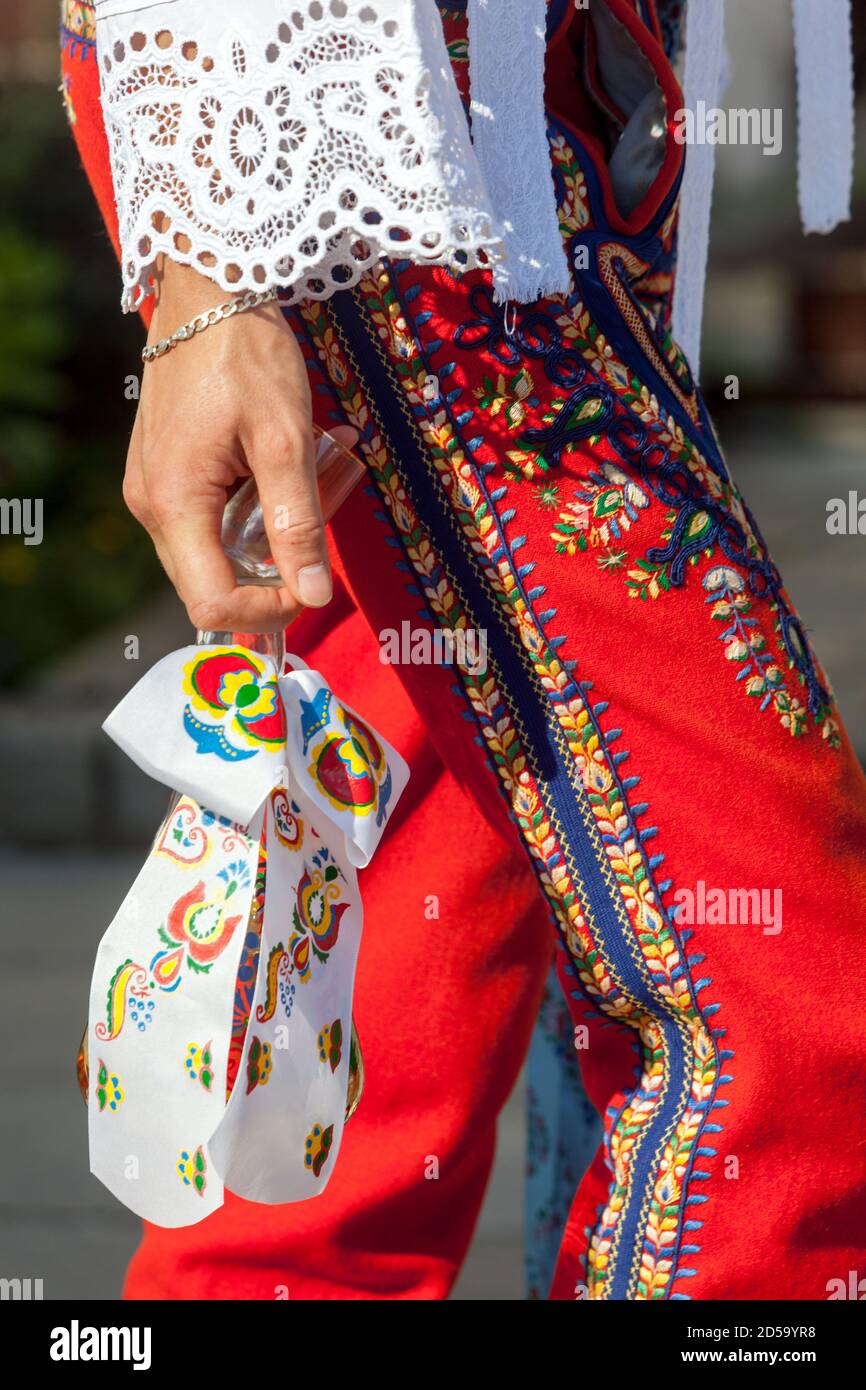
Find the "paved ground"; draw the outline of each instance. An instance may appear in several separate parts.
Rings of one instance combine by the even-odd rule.
[[[75,1079],[75,1058],[87,1010],[88,980],[97,941],[140,867],[140,856],[124,852],[104,859],[92,853],[63,851],[52,854],[5,850],[0,858],[5,914],[0,1016],[0,1064],[4,1102],[4,1141],[0,1149],[0,1275],[44,1279],[45,1297],[116,1298],[122,1273],[135,1239],[137,1223],[88,1172],[85,1111]],[[36,1000],[51,1021],[46,1031],[34,1032],[32,1020]]]
[[[42,716],[13,705],[0,706],[0,764],[4,770],[0,820],[9,843],[0,850],[4,910],[0,980],[0,1053],[3,1141],[0,1145],[0,1276],[44,1278],[46,1297],[114,1298],[138,1224],[87,1173],[85,1117],[74,1078],[74,1058],[85,1014],[89,974],[96,943],[134,876],[165,797],[135,772],[106,759],[95,710],[108,708],[121,687],[164,651],[186,639],[176,606],[162,602],[128,626],[142,634],[142,663],[130,670],[116,660],[121,634],[109,634],[45,679],[46,698],[61,685],[68,700],[79,704],[52,745]],[[857,748],[866,749],[866,685],[863,680],[866,597],[865,536],[829,537],[825,525],[826,501],[862,484],[866,410],[860,408],[807,416],[753,418],[748,436],[733,440],[726,420],[719,421],[735,474],[753,507],[834,682]],[[521,1297],[521,1173],[523,1130],[522,1092],[518,1089],[503,1117],[496,1171],[457,1298],[507,1300]],[[23,768],[29,762],[52,810],[52,851],[34,844],[35,802],[24,793]],[[93,833],[105,824],[106,803],[115,848],[96,856]],[[47,1031],[34,1033],[32,1019],[37,998],[51,1021]],[[76,825],[85,844],[69,843]]]
[[[87,984],[97,941],[141,865],[138,853],[119,851],[105,858],[77,850],[52,854],[6,849],[0,852],[0,869],[7,912],[0,998],[0,1086],[5,1108],[0,1159],[0,1276],[44,1279],[45,1298],[116,1298],[125,1265],[136,1240],[138,1223],[88,1172],[85,1114],[76,1084],[74,1061],[86,1012]],[[503,1118],[497,1174],[490,1191],[483,1220],[484,1236],[461,1281],[461,1298],[520,1298],[520,1168],[522,1161],[522,1094],[517,1094]],[[35,1035],[31,1020],[36,997],[51,1020],[47,1031]]]

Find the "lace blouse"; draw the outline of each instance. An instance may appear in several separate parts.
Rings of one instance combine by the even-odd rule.
[[[323,298],[354,283],[383,254],[436,263],[493,266],[497,299],[527,301],[571,288],[557,217],[543,107],[546,0],[468,0],[472,134],[456,87],[434,0],[95,0],[102,97],[119,218],[125,310],[136,309],[147,293],[154,263],[159,254],[195,267],[229,290],[284,286],[290,299]],[[801,97],[801,205],[807,230],[828,230],[847,213],[853,145],[849,0],[793,0]],[[687,161],[683,200],[687,234],[682,240],[675,323],[684,350],[696,365],[712,178],[712,148]],[[686,101],[717,99],[720,84],[723,0],[687,6]]]
[[[461,252],[471,259],[497,243],[498,233],[449,64],[436,7],[383,0],[368,5],[334,0],[96,0],[97,34],[102,94],[120,222],[125,309],[138,307],[159,253],[202,270],[226,289],[288,286],[296,297],[325,297],[354,280],[384,253],[441,261]]]

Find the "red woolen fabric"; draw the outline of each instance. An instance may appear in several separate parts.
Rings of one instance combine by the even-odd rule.
[[[270,1299],[287,1294],[293,1299],[441,1299],[447,1296],[471,1237],[493,1156],[496,1118],[514,1083],[528,1044],[550,958],[552,938],[532,877],[510,843],[486,823],[443,765],[391,668],[378,663],[378,645],[341,584],[329,610],[307,615],[290,631],[291,649],[329,674],[340,694],[392,740],[409,763],[412,778],[373,863],[361,876],[365,921],[353,1009],[367,1073],[363,1099],[345,1134],[338,1164],[321,1198],[274,1209],[227,1196],[225,1207],[199,1226],[170,1231],[150,1226],[127,1274],[127,1298]]]
[[[826,1298],[828,1282],[863,1267],[866,1249],[866,1145],[860,1143],[866,1043],[859,979],[866,977],[866,945],[862,904],[866,887],[866,781],[843,728],[841,749],[828,748],[816,731],[794,740],[772,709],[761,711],[737,677],[709,613],[702,578],[717,562],[701,556],[683,588],[646,602],[625,597],[623,577],[602,571],[593,555],[557,555],[549,537],[553,514],[531,504],[527,485],[509,488],[507,535],[527,538],[517,554],[536,563],[532,575],[566,640],[557,655],[577,660],[580,677],[593,681],[593,700],[608,702],[603,727],[624,729],[620,746],[631,754],[626,770],[642,778],[635,798],[650,803],[642,822],[659,828],[651,852],[665,854],[664,875],[678,887],[782,889],[782,931],[765,935],[760,924],[695,924],[687,952],[706,958],[691,974],[710,983],[700,992],[734,1057],[722,1070],[732,1078],[719,1089],[721,1132],[704,1141],[717,1150],[694,1194],[706,1200],[686,1214],[703,1221],[694,1275],[680,1278],[675,1289],[694,1298]],[[471,316],[468,287],[409,268],[400,278],[403,290],[423,284],[412,304],[416,318],[428,313],[421,340],[444,344],[424,361],[429,371],[457,358],[448,386],[467,402],[484,377],[502,369],[487,350],[454,354],[454,328]],[[393,624],[392,591],[365,529],[345,515],[337,532],[348,575],[374,624]],[[597,1162],[576,1196],[551,1297],[571,1298],[582,1279],[586,1234],[604,1197],[610,1174]],[[587,1089],[602,1111],[632,1078],[622,1039],[608,1026],[580,1057]],[[404,667],[399,674],[435,738],[458,737],[425,668]],[[576,455],[563,454],[555,475],[563,497],[612,451],[604,440]],[[476,458],[502,459],[509,435],[493,421]],[[652,540],[663,531],[666,508],[653,500],[639,522]],[[753,604],[763,632],[773,633],[775,619],[767,604]],[[451,763],[466,776],[469,765],[452,752]],[[482,783],[486,772],[475,767],[468,776]]]

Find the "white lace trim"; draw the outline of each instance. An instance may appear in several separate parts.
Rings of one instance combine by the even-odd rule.
[[[324,297],[357,281],[364,270],[385,254],[436,263],[490,264],[502,242],[453,78],[436,5],[404,0],[250,0],[229,5],[216,0],[104,0],[97,4],[97,38],[103,102],[119,216],[125,310],[137,308],[147,293],[157,255],[195,266],[228,290],[285,285],[292,300]]]

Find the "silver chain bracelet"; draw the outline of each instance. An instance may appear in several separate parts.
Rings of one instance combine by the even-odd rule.
[[[248,290],[236,298],[214,307],[198,315],[178,329],[170,336],[145,347],[142,351],[142,362],[147,363],[163,356],[173,349],[176,345],[189,339],[211,327],[221,321],[274,300],[278,297],[278,289],[274,287],[260,292]]]

